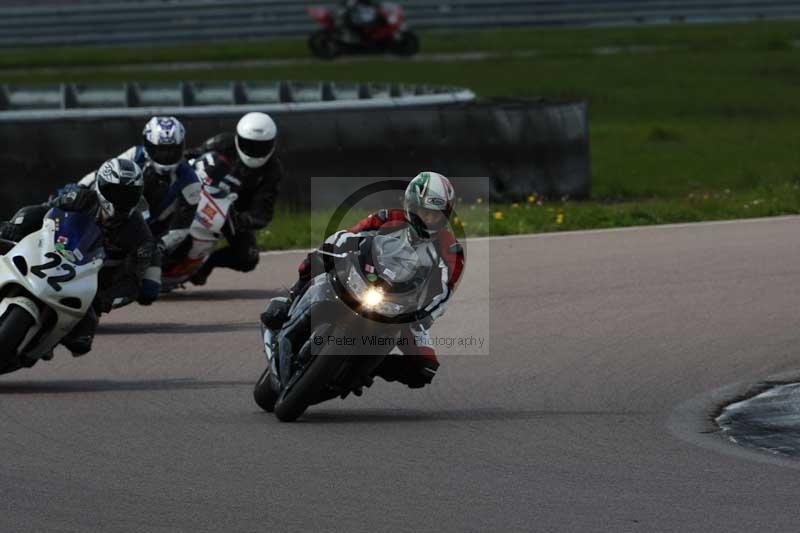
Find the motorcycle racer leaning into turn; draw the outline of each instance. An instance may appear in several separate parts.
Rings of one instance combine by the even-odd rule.
[[[198,175],[224,179],[232,184],[238,196],[229,219],[233,223],[224,230],[229,245],[214,252],[209,259],[190,280],[194,285],[204,285],[215,267],[229,268],[241,272],[249,272],[255,269],[259,261],[259,249],[256,242],[256,231],[265,228],[272,220],[280,183],[284,178],[283,166],[275,153],[278,130],[272,118],[264,113],[252,112],[244,115],[238,122],[235,133],[222,133],[205,141],[201,146],[187,152],[187,156],[195,158],[194,165]]]
[[[184,158],[185,140],[185,128],[179,120],[170,116],[154,116],[146,124],[142,133],[142,144],[133,146],[117,157],[135,162],[142,169],[144,184],[143,196],[139,208],[148,224],[154,237],[161,240],[160,246],[169,250],[176,246],[186,238],[195,215],[201,192],[201,184],[194,170]],[[90,188],[94,186],[96,172],[91,172],[78,182],[80,187]]]
[[[404,209],[384,209],[370,215],[350,228],[335,233],[326,239],[321,249],[311,252],[298,267],[299,277],[283,306],[273,307],[263,314],[261,320],[266,327],[275,329],[286,319],[290,304],[303,294],[312,278],[324,270],[323,254],[358,249],[358,242],[366,236],[394,231],[410,226],[408,233],[409,239],[418,256],[433,258],[439,272],[431,279],[441,279],[439,291],[421,313],[422,320],[403,326],[405,342],[397,344],[404,356],[390,356],[385,358],[374,374],[388,381],[398,381],[412,388],[420,388],[432,382],[439,365],[429,333],[432,323],[444,314],[449,300],[462,274],[465,262],[463,248],[449,228],[449,223],[453,210],[454,190],[449,180],[438,173],[422,172],[409,183],[404,196]]]
[[[149,305],[158,298],[160,285],[160,265],[154,265],[154,260],[157,256],[155,239],[137,207],[141,199],[144,183],[142,172],[137,164],[127,159],[114,158],[103,163],[97,172],[92,188],[74,187],[44,204],[25,207],[19,210],[10,221],[0,224],[0,238],[16,242],[41,228],[44,217],[51,208],[85,213],[95,218],[103,234],[103,241],[106,257],[99,275],[97,292],[94,302],[85,316],[61,342],[75,356],[84,355],[91,350],[95,332],[99,322],[98,316],[111,310],[114,300],[118,298],[131,298],[143,305]]]

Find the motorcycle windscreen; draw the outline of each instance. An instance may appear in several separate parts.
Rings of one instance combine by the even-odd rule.
[[[97,259],[103,259],[105,255],[102,232],[92,216],[79,212],[65,211],[54,208],[46,214],[45,218],[55,221],[55,249],[67,260],[77,265],[87,264]]]
[[[422,310],[430,302],[429,291],[432,286],[437,286],[435,263],[437,258],[431,253],[427,253],[430,247],[426,246],[419,250],[412,246],[408,238],[408,231],[401,230],[388,234],[375,236],[370,244],[372,275],[366,274],[367,279],[372,278],[375,284],[381,287],[387,300],[397,310],[392,314],[411,313]]]

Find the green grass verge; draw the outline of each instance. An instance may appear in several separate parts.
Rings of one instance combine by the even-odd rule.
[[[0,81],[10,83],[75,81],[84,82],[256,79],[283,79],[437,83],[468,87],[485,97],[579,98],[589,102],[593,201],[532,208],[502,208],[504,219],[491,222],[475,234],[559,230],[800,213],[800,201],[795,186],[800,175],[800,49],[800,21],[783,21],[740,24],[591,29],[528,29],[468,32],[430,32],[422,35],[425,52],[486,51],[497,55],[483,60],[401,61],[378,58],[365,61],[303,64],[248,68],[231,65],[190,71],[158,71],[142,65],[141,70],[121,71],[103,66],[134,62],[193,61],[307,57],[303,39],[215,44],[188,47],[33,50],[5,52],[0,58],[0,66],[18,68],[15,72],[0,70]],[[308,246],[310,233],[295,230],[304,218],[282,213],[261,241],[266,248]],[[564,209],[561,225],[546,208]],[[622,53],[602,54],[597,49],[622,48]],[[47,71],[27,69],[38,66],[55,67]],[[85,65],[68,71],[60,67]]]
[[[546,202],[532,196],[525,202],[491,205],[482,204],[461,205],[457,207],[458,220],[468,238],[492,235],[507,235],[675,223],[762,217],[800,214],[800,180],[773,185],[760,186],[744,191],[723,190],[691,193],[685,197],[657,198],[636,201],[606,202],[597,201],[581,202],[568,201]],[[316,246],[324,239],[333,211],[318,211],[310,215],[284,210],[278,212],[271,227],[259,234],[258,241],[263,250],[307,248]],[[353,224],[368,213],[362,210],[354,210],[344,219],[342,228]]]
[[[647,26],[612,28],[561,28],[513,29],[478,31],[428,31],[421,34],[425,53],[482,51],[502,53],[534,49],[544,54],[568,55],[585,53],[599,47],[657,46],[661,47],[678,46],[704,50],[737,48],[744,49],[782,50],[792,48],[792,42],[798,38],[797,22],[776,22],[746,25],[748,29],[742,33],[743,24]],[[230,61],[254,59],[299,58],[309,57],[305,38],[278,38],[196,43],[188,45],[127,46],[95,47],[87,46],[41,47],[24,49],[6,49],[0,56],[0,68],[100,66],[114,66],[125,64],[200,61]]]

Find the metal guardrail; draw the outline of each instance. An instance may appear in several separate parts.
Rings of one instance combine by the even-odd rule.
[[[9,7],[0,9],[0,47],[176,43],[223,39],[305,35],[316,27],[305,11],[314,0],[145,0],[122,2],[118,0],[83,0],[79,3]],[[421,29],[571,25],[615,25],[674,22],[691,22],[791,18],[800,17],[800,2],[795,0],[440,0],[403,0],[411,26]]]
[[[0,85],[0,121],[11,121],[83,117],[130,116],[148,116],[156,114],[168,114],[202,116],[228,112],[312,110],[317,109],[345,109],[379,107],[420,106],[465,102],[475,100],[475,93],[466,89],[436,86],[375,83],[308,82],[277,81],[273,82],[211,82],[144,83],[96,84],[91,85],[65,84],[30,86]]]

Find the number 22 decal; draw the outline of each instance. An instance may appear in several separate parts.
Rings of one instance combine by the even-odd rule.
[[[62,289],[61,284],[73,280],[76,276],[76,271],[70,264],[62,264],[63,260],[59,254],[53,252],[49,252],[44,255],[51,260],[39,266],[32,266],[30,270],[36,276],[42,279],[47,278],[47,282],[55,291],[60,292]],[[44,271],[54,269],[60,266],[66,273],[61,275],[48,277]]]

